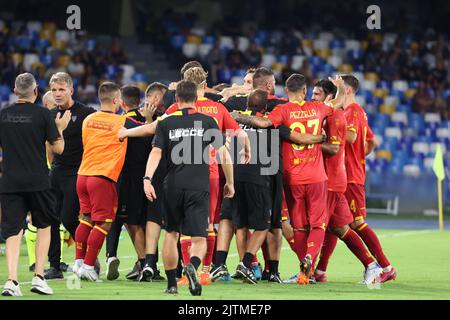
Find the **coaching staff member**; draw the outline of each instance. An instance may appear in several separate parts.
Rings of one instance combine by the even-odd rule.
[[[163,189],[163,210],[166,215],[166,231],[163,247],[163,260],[168,282],[167,293],[177,293],[176,270],[178,262],[177,244],[180,233],[191,236],[192,240],[190,263],[184,266],[184,271],[189,280],[189,288],[192,295],[201,295],[201,286],[197,277],[197,270],[206,252],[206,241],[209,218],[209,171],[208,156],[209,144],[214,147],[223,163],[223,168],[226,179],[224,190],[225,197],[233,197],[234,193],[233,178],[233,169],[230,156],[224,144],[225,140],[213,118],[197,112],[195,106],[197,98],[197,87],[195,83],[183,80],[177,84],[176,94],[179,110],[171,115],[166,117],[158,123],[151,153],[148,162],[144,179],[144,190],[150,202],[157,198],[152,182],[152,178],[163,155],[167,162],[167,174],[165,178]],[[197,151],[197,145],[202,149]]]
[[[68,110],[72,114],[68,126],[64,133],[65,147],[64,151],[61,155],[56,154],[53,159],[50,175],[51,179],[51,186],[56,198],[56,212],[60,220],[51,227],[51,240],[49,252],[49,257],[50,267],[45,274],[45,279],[62,279],[63,277],[61,262],[61,251],[60,222],[75,240],[75,232],[79,223],[79,203],[76,188],[77,172],[81,162],[83,152],[82,137],[82,124],[85,118],[96,111],[96,110],[71,99],[74,92],[73,81],[70,75],[64,72],[58,72],[52,76],[49,83],[52,95],[55,101],[57,107],[50,112],[55,116],[59,113],[65,114]]]
[[[3,296],[22,296],[18,281],[17,273],[23,228],[27,213],[31,211],[32,223],[37,229],[35,276],[32,281],[31,291],[40,294],[52,294],[53,290],[49,287],[43,277],[45,264],[50,241],[50,226],[57,222],[54,196],[50,189],[50,182],[46,156],[46,142],[47,140],[53,153],[60,154],[64,151],[64,143],[63,132],[66,128],[71,117],[70,111],[61,116],[60,112],[54,120],[49,110],[33,103],[37,100],[38,91],[35,79],[30,73],[23,73],[16,78],[14,92],[19,97],[15,104],[2,110],[0,114],[0,143],[3,150],[2,177],[0,185],[0,200],[3,214],[2,219],[2,234],[6,241],[6,254],[8,269],[8,279],[2,292]]]

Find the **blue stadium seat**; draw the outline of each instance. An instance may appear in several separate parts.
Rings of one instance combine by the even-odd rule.
[[[424,168],[424,162],[423,164],[424,156],[422,155],[417,155],[408,159],[407,164],[417,165],[421,170]]]
[[[362,72],[363,74],[364,70],[364,65],[362,64],[358,64],[355,66],[354,67],[353,71],[356,72]]]
[[[350,49],[347,54],[348,58],[353,61],[362,59],[364,54],[362,50],[360,49]]]
[[[91,51],[95,49],[97,43],[95,39],[89,39],[86,43],[86,49],[89,51]]]
[[[173,48],[180,49],[183,45],[185,42],[185,37],[184,37],[181,35],[175,35],[171,37],[171,45]]]
[[[9,101],[9,97],[12,92],[12,89],[7,85],[0,85],[0,101]]]
[[[283,64],[287,65],[289,61],[289,56],[285,55],[281,55],[277,56],[277,62]]]
[[[345,48],[345,46],[344,41],[340,40],[341,39],[332,39],[334,40],[330,41],[329,46],[330,49],[338,49]]]
[[[414,128],[417,132],[418,134],[424,131],[425,129],[425,123],[422,115],[414,113],[411,113],[409,119],[408,124],[409,122],[409,127]]]
[[[227,68],[222,68],[218,70],[218,76],[219,82],[222,82],[229,83],[231,79],[231,73],[229,69]]]
[[[241,78],[245,77],[246,73],[246,70],[244,69],[235,69],[237,70],[233,70],[231,75],[233,76],[231,77],[243,77]]]
[[[30,38],[23,36],[16,38],[16,45],[22,50],[29,50],[31,47],[32,41]]]
[[[148,79],[147,78],[145,74],[140,73],[136,73],[131,77],[133,78],[131,78],[133,82],[147,82]]]
[[[336,70],[331,64],[326,63],[323,67],[323,71],[324,73],[329,75],[333,74]]]
[[[376,86],[378,87],[376,88],[380,88],[388,90],[389,93],[392,89],[392,83],[391,81],[381,80],[382,81],[378,81]]]
[[[202,42],[205,44],[212,44],[212,45],[214,44],[216,40],[214,36],[208,35],[207,35],[203,37]]]

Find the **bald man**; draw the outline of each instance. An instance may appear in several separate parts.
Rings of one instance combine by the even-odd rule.
[[[45,107],[50,110],[54,109],[56,107],[56,103],[52,93],[51,91],[47,91],[44,95],[42,99],[42,102]]]

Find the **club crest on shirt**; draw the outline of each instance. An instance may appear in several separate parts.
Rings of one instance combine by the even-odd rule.
[[[75,122],[77,118],[77,116],[72,116],[71,118],[73,123],[74,122]]]

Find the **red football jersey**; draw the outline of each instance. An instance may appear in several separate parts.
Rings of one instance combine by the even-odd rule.
[[[347,129],[347,125],[343,109],[337,109],[332,115],[328,117],[324,128],[328,137],[328,143],[339,145],[339,150],[337,154],[333,156],[329,156],[325,155],[325,167],[328,178],[328,190],[335,192],[344,193],[347,186],[347,175],[345,165],[345,149]]]
[[[241,129],[237,122],[233,119],[227,109],[220,103],[211,100],[206,98],[198,98],[195,105],[197,112],[213,117],[216,121],[219,129],[220,130],[225,133],[228,129],[230,135],[234,135],[237,131]],[[210,179],[218,179],[219,177],[218,165],[216,159],[216,154],[213,148],[210,155]],[[166,110],[166,114],[170,114],[178,110],[178,105],[179,104],[175,103]]]
[[[354,103],[345,108],[344,112],[347,123],[347,129],[357,134],[356,141],[352,144],[347,142],[345,149],[345,163],[347,174],[347,179],[348,183],[352,183],[364,185],[365,181],[365,147],[366,141],[373,140],[374,136],[368,125],[368,121],[367,116],[364,110],[360,105]]]
[[[299,145],[285,141],[283,141],[282,149],[283,165],[283,176],[287,184],[292,185],[309,184],[318,183],[327,180],[327,176],[325,172],[323,158],[320,144],[304,145]],[[309,102],[304,101],[300,102],[291,102],[278,106],[267,116],[276,128],[283,124],[288,127],[301,133],[317,134],[321,134],[324,119],[333,113],[333,109],[320,102]]]

